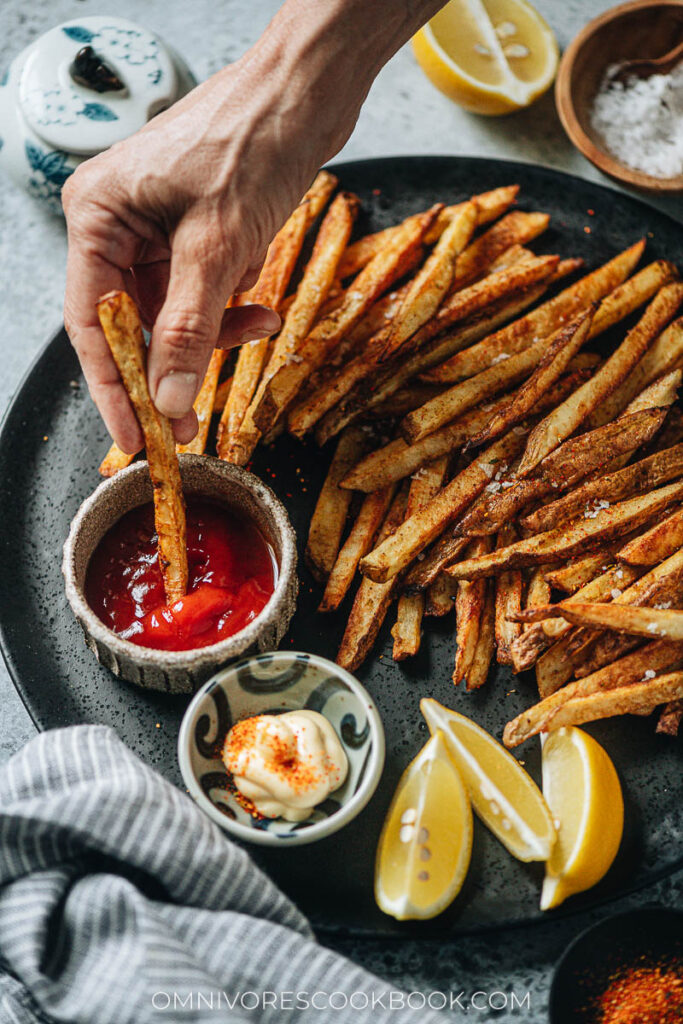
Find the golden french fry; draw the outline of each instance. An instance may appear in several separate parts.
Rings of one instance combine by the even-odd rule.
[[[625,687],[634,683],[643,682],[656,676],[663,670],[679,669],[683,663],[683,643],[674,643],[666,641],[654,641],[621,659],[580,680],[566,685],[518,716],[506,725],[503,737],[504,744],[509,747],[516,746],[538,733],[546,731],[554,714],[571,699],[587,697],[593,694]]]
[[[551,588],[544,575],[544,571],[542,567],[536,567],[530,571],[526,594],[525,607],[532,608],[550,603],[551,592]],[[526,624],[525,629],[531,628],[531,624]]]
[[[480,688],[487,680],[495,646],[495,595],[492,581],[485,580],[486,595],[480,619],[476,648],[466,677],[466,690],[472,691]]]
[[[390,485],[366,496],[347,538],[340,550],[328,579],[318,612],[327,612],[336,610],[343,600],[351,584],[361,557],[369,551],[386,514],[394,493],[394,485]]]
[[[227,354],[225,350],[215,349],[212,354],[202,386],[196,398],[193,406],[198,419],[198,431],[194,438],[187,444],[177,446],[178,453],[204,454],[205,450],[218,387],[218,382],[225,358]]]
[[[615,600],[643,574],[644,569],[625,566],[613,565],[590,581],[565,600],[569,602],[595,602]],[[542,621],[542,627],[547,636],[554,639],[571,630],[571,625],[565,618],[552,618]],[[541,607],[543,602],[538,602],[534,607]],[[549,599],[546,604],[550,603]]]
[[[103,476],[108,478],[114,476],[117,472],[131,464],[136,455],[125,453],[113,442],[99,468],[99,473]]]
[[[536,661],[535,666],[537,685],[540,697],[544,698],[555,692],[568,682],[573,674],[573,665],[571,653],[576,644],[586,635],[586,631],[573,630],[564,635],[541,654]]]
[[[656,731],[659,734],[674,736],[678,735],[680,724],[683,719],[683,700],[675,700],[666,704],[662,710],[657,724]]]
[[[172,426],[169,420],[158,412],[149,395],[146,371],[146,350],[138,311],[134,302],[125,292],[111,291],[97,301],[97,312],[106,339],[145,438],[146,451],[154,498],[155,526],[158,537],[159,564],[162,572],[167,603],[172,603],[185,595],[188,579],[185,506]]]
[[[583,520],[565,529],[553,530],[524,539],[491,554],[451,565],[446,571],[456,578],[475,578],[481,575],[490,575],[498,571],[555,561],[560,557],[577,553],[601,540],[612,539],[640,525],[683,497],[683,480],[601,510],[590,520]],[[372,558],[372,552],[365,560]]]
[[[511,570],[500,573],[495,579],[495,634],[498,664],[512,664],[510,649],[512,643],[521,635],[522,627],[514,617],[516,613],[520,611],[522,606],[523,586],[522,574],[520,570]],[[496,546],[503,548],[514,542],[517,534],[512,524],[507,524],[499,533]]]
[[[456,560],[461,551],[468,545],[469,538],[456,537],[447,530],[422,558],[419,556],[405,578],[405,588],[408,593],[416,593],[425,590],[434,583],[447,565]]]
[[[339,273],[343,279],[356,274],[385,246],[402,226],[397,225],[363,237],[348,247],[340,264]],[[478,217],[477,221],[478,227],[498,218],[513,204],[520,186],[514,185],[499,188],[471,197],[477,206]],[[430,245],[435,243],[451,221],[461,210],[467,201],[450,206],[444,207],[425,237],[426,244]]]
[[[620,540],[606,545],[601,546],[587,555],[571,559],[567,564],[559,568],[544,571],[545,578],[551,586],[569,593],[574,593],[593,579],[602,572],[607,571],[615,556],[615,550],[619,548]]]
[[[492,365],[500,356],[509,357],[522,350],[537,339],[545,337],[557,330],[566,320],[607,295],[624,282],[639,260],[646,243],[642,240],[621,253],[615,258],[579,280],[523,317],[474,344],[466,351],[459,351],[440,366],[429,374],[429,380],[454,383],[472,376]]]
[[[354,600],[347,624],[336,659],[338,664],[350,671],[354,671],[361,665],[374,643],[398,588],[399,579],[395,578],[383,584],[377,584],[366,578],[362,578]],[[404,516],[408,489],[404,486],[395,496],[381,530],[380,537],[387,537],[398,527]]]
[[[425,615],[432,617],[441,617],[448,614],[454,610],[454,604],[459,583],[441,573],[429,587],[426,592]]]
[[[543,623],[525,623],[525,630],[510,644],[510,655],[512,670],[516,674],[534,667],[543,653],[550,646],[551,640],[543,629]],[[478,581],[470,581],[474,583]]]
[[[572,698],[559,707],[547,723],[548,730],[584,724],[588,722],[624,714],[643,714],[653,710],[660,704],[683,698],[683,670],[663,675],[647,681],[592,694],[588,696]]]
[[[213,412],[215,414],[221,414],[225,406],[232,382],[232,376],[219,383],[214,397]]]
[[[297,350],[310,331],[334,282],[338,263],[349,237],[360,203],[357,197],[349,193],[341,193],[333,201],[320,227],[311,257],[307,265],[301,282],[289,309],[251,403],[245,414],[233,445],[241,452],[239,460],[242,464],[247,461],[263,433],[267,433],[275,424],[272,407],[261,408],[261,402],[267,383],[287,360],[296,360]],[[258,426],[256,420],[259,409],[261,413]]]
[[[483,275],[497,257],[514,245],[522,245],[536,238],[547,228],[550,218],[547,214],[536,212],[528,213],[516,210],[505,215],[471,243],[457,259],[452,290],[460,289]]]
[[[619,386],[676,311],[683,300],[683,283],[673,283],[664,286],[650,304],[638,323],[627,335],[623,342],[597,373],[537,426],[529,437],[526,450],[519,469],[519,476],[528,475],[539,463],[547,455],[575,430],[597,406]]]
[[[338,180],[326,172],[320,172],[310,189],[271,242],[258,281],[250,291],[239,298],[239,304],[260,303],[278,309],[283,299],[297,261],[307,231],[328,200]],[[217,448],[219,457],[235,464],[246,464],[250,454],[238,440],[238,434],[257,388],[263,368],[267,361],[271,343],[269,338],[262,338],[244,345],[240,349],[233,377],[233,383],[219,424]]]
[[[340,438],[314,511],[310,525],[306,551],[306,561],[314,576],[321,581],[326,581],[336,562],[352,493],[337,486],[340,480],[361,455],[365,442],[364,433],[358,428],[349,428]]]
[[[455,604],[456,614],[456,649],[454,670],[452,678],[455,686],[467,677],[472,666],[477,648],[481,621],[486,603],[488,583],[485,579],[476,581],[458,581]],[[485,554],[490,549],[490,538],[476,538],[469,546],[468,551],[473,555]]]
[[[516,394],[512,402],[492,418],[488,426],[466,444],[465,450],[480,446],[500,436],[527,416],[551,386],[561,377],[571,360],[583,345],[588,335],[593,316],[593,308],[589,309],[581,313],[575,318],[548,338],[546,350],[531,376]]]
[[[366,556],[360,563],[361,572],[377,582],[383,582],[391,578],[403,569],[433,541],[442,533],[483,490],[495,473],[522,448],[525,433],[510,432],[510,434],[496,442],[460,473],[422,509],[407,519],[397,531]]]
[[[314,371],[322,366],[346,334],[355,326],[377,298],[391,286],[405,271],[406,263],[421,245],[423,237],[441,208],[437,205],[425,214],[409,218],[391,240],[361,272],[351,288],[346,291],[343,303],[317,324],[307,338],[298,348],[296,362],[281,366],[268,382],[262,396],[256,421],[258,426],[261,416],[278,416],[290,406]]]
[[[425,599],[423,594],[408,595],[403,593],[399,598],[396,621],[391,631],[393,641],[392,658],[396,661],[400,661],[417,654],[420,648],[422,632],[422,623],[425,607]]]
[[[683,611],[611,604],[578,604],[571,605],[563,603],[559,605],[549,605],[545,611],[549,615],[560,614],[575,624],[596,627],[634,636],[641,636],[651,639],[659,637],[670,640],[679,641],[683,640]],[[538,609],[534,614],[539,615],[544,610]]]
[[[618,549],[616,556],[619,561],[638,566],[645,566],[657,564],[667,558],[683,545],[683,507],[677,509],[670,515],[624,545]]]

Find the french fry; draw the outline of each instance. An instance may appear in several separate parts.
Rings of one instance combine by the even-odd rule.
[[[453,217],[424,265],[411,282],[400,307],[391,323],[380,359],[384,360],[398,351],[405,342],[425,323],[433,316],[453,281],[457,259],[469,241],[477,224],[478,212],[475,201],[463,205],[462,209]]]
[[[548,723],[548,729],[555,730],[559,728],[585,724],[585,723],[624,714],[644,714],[654,710],[659,704],[683,698],[683,671],[678,671],[663,675],[643,683],[636,683],[626,686],[595,693],[585,697],[572,698],[560,706]]]
[[[501,664],[512,664],[510,649],[511,645],[521,634],[523,628],[513,616],[521,610],[523,591],[522,575],[520,570],[510,570],[497,576],[495,582],[495,632],[497,660]],[[498,533],[497,546],[502,548],[512,543],[517,535],[512,525],[508,524]]]
[[[558,690],[567,683],[573,674],[572,649],[585,637],[586,631],[573,630],[563,636],[542,653],[535,663],[535,668],[538,691],[541,698],[545,698]],[[527,634],[522,634],[521,642]]]
[[[287,314],[251,403],[245,414],[234,443],[235,447],[240,449],[239,460],[243,465],[248,460],[262,434],[267,432],[276,424],[267,407],[263,409],[258,427],[254,418],[260,406],[267,383],[282,365],[291,359],[296,359],[297,350],[311,330],[319,312],[334,282],[338,264],[351,232],[360,204],[357,197],[349,193],[341,193],[333,201],[320,227],[313,251],[296,294]]]
[[[327,201],[338,180],[326,172],[320,172],[311,187],[269,245],[265,261],[257,282],[245,296],[240,296],[240,304],[257,303],[268,305],[277,310],[284,297],[301,249],[306,232]],[[226,461],[243,464],[249,459],[236,439],[254,395],[270,349],[270,338],[262,338],[242,346],[239,353],[233,377],[233,383],[219,424],[217,446],[218,456]]]
[[[439,539],[425,554],[423,558],[419,556],[405,578],[405,588],[407,593],[417,593],[425,590],[434,583],[447,565],[456,560],[461,551],[468,545],[469,538],[456,537],[452,533],[447,531]]]
[[[570,361],[583,345],[589,332],[594,310],[590,307],[556,332],[547,341],[547,349],[531,376],[516,394],[512,402],[494,416],[486,428],[466,443],[465,450],[480,446],[500,436],[516,424],[522,421],[537,404],[539,400],[562,375]]]
[[[342,279],[355,275],[395,236],[401,225],[397,225],[363,237],[348,247],[340,264],[339,272]],[[519,190],[519,185],[503,187],[472,197],[473,201],[477,203],[478,226],[495,220],[504,213],[514,201]],[[443,208],[425,238],[426,244],[430,245],[435,243],[451,221],[469,200]]]
[[[572,559],[564,566],[544,572],[545,578],[551,586],[572,594],[585,585],[602,572],[607,571],[615,556],[615,551],[619,548],[620,540],[600,547],[588,555]]]
[[[441,573],[426,591],[425,615],[429,617],[441,617],[448,614],[454,610],[454,604],[458,586],[458,582]]]
[[[218,382],[227,352],[221,349],[214,349],[202,385],[193,405],[198,421],[198,430],[196,436],[186,445],[177,445],[177,452],[182,453],[204,454],[205,450],[218,387]]]
[[[351,498],[351,492],[341,489],[338,485],[340,480],[361,455],[365,441],[364,433],[358,428],[349,428],[340,438],[314,511],[310,526],[306,550],[306,561],[314,576],[321,581],[327,580],[336,562]]]
[[[543,653],[551,645],[551,640],[543,629],[543,623],[525,623],[523,631],[510,645],[510,656],[513,673],[516,674],[534,667]]]
[[[99,473],[104,477],[113,477],[117,472],[131,464],[136,455],[125,453],[113,442],[99,468]]]
[[[536,567],[530,572],[526,594],[525,608],[533,608],[550,603],[551,592],[551,588],[545,577],[542,567]],[[525,624],[525,629],[531,628],[530,624]]]
[[[456,616],[456,649],[454,670],[452,678],[455,686],[467,677],[474,660],[477,648],[481,621],[486,603],[488,583],[485,579],[476,581],[458,581],[455,604]],[[483,554],[490,550],[491,541],[487,538],[477,538],[471,542],[467,552],[474,556]]]
[[[538,212],[526,213],[518,209],[506,214],[470,244],[457,259],[452,290],[461,289],[486,273],[494,260],[513,245],[522,245],[534,239],[545,231],[550,220],[549,215]]]
[[[646,678],[653,678],[663,670],[679,669],[683,663],[683,643],[672,643],[665,641],[654,641],[619,660],[580,680],[565,686],[518,716],[506,725],[503,736],[503,743],[510,748],[516,746],[533,736],[546,731],[556,712],[571,699],[587,697],[593,694],[626,687],[631,684],[645,681],[645,673],[652,673]]]
[[[438,204],[425,214],[409,218],[384,249],[379,252],[361,272],[351,288],[347,290],[343,303],[317,324],[308,337],[298,348],[296,363],[283,365],[268,381],[255,416],[257,426],[268,418],[278,417],[289,407],[313,372],[323,365],[346,334],[355,326],[377,298],[391,286],[404,272],[406,264],[411,258],[440,209]]]
[[[601,510],[590,520],[583,520],[565,529],[561,528],[527,538],[477,559],[472,559],[449,566],[447,572],[457,578],[475,578],[507,569],[541,564],[552,561],[557,561],[559,557],[579,553],[598,541],[612,539],[627,531],[635,528],[683,497],[683,481],[678,481],[641,496],[635,497]],[[373,558],[371,553],[366,560]]]
[[[485,580],[486,594],[481,616],[476,648],[466,678],[466,690],[472,691],[480,688],[487,680],[495,646],[495,595],[492,581]]]
[[[616,554],[617,560],[636,566],[640,565],[645,566],[657,564],[667,558],[683,545],[683,507],[677,509],[663,520],[619,548]]]
[[[586,603],[570,605],[563,603],[559,605],[549,605],[545,610],[540,609],[534,610],[534,615],[539,615],[544,611],[548,615],[560,614],[575,624],[613,630],[615,632],[652,639],[658,637],[674,641],[683,641],[683,611],[623,605]]]
[[[642,575],[645,570],[624,566],[613,565],[580,588],[572,595],[565,599],[568,602],[590,602],[609,601],[618,597]],[[555,639],[571,629],[571,625],[565,618],[553,618],[542,621],[542,628],[548,637]],[[534,608],[542,606],[540,601]]]
[[[220,414],[224,409],[232,382],[232,376],[219,383],[214,397],[213,412],[215,414]]]
[[[511,356],[521,351],[536,340],[548,336],[556,330],[567,320],[606,296],[625,281],[641,257],[645,244],[643,239],[621,253],[612,260],[593,271],[526,315],[471,346],[467,351],[458,352],[428,375],[428,379],[435,382],[454,383],[472,376],[492,365],[501,356]]]
[[[418,351],[402,355],[401,360],[388,362],[372,381],[364,380],[343,400],[320,420],[315,436],[319,444],[323,444],[351,422],[381,405],[387,403],[394,394],[417,375],[445,359],[453,353],[485,336],[491,331],[532,304],[542,295],[546,285],[542,284],[529,289],[522,293],[501,300],[486,311],[474,317],[455,330]]]
[[[680,724],[683,717],[683,700],[675,700],[666,704],[662,710],[657,724],[656,731],[659,734],[674,736],[678,735]]]
[[[377,584],[366,578],[362,578],[356,594],[336,660],[338,664],[349,671],[354,671],[361,665],[374,643],[395,595],[400,579],[395,578],[383,584]],[[404,485],[394,498],[380,533],[380,538],[386,538],[396,529],[404,517],[407,498],[407,489]]]
[[[638,323],[627,335],[624,341],[597,373],[537,426],[529,437],[526,450],[519,469],[519,476],[528,475],[544,458],[578,427],[595,408],[619,386],[676,311],[683,300],[683,284],[673,283],[664,286],[650,304]]]
[[[386,514],[394,493],[394,485],[389,486],[367,494],[346,540],[340,550],[328,579],[318,612],[329,612],[337,609],[346,595],[351,584],[361,557],[369,551]]]
[[[605,508],[615,502],[619,502],[633,495],[647,492],[683,475],[683,443],[673,448],[657,453],[614,472],[587,482],[568,494],[524,517],[521,522],[525,529],[538,533],[556,528],[581,515],[591,517],[596,509]]]
[[[167,603],[171,604],[186,594],[188,577],[185,506],[172,426],[170,421],[159,413],[150,398],[146,373],[146,350],[139,315],[134,302],[125,292],[111,291],[100,298],[97,304],[98,316],[106,339],[145,438],[146,451],[154,498],[155,526],[158,537],[159,564],[162,572]]]
[[[495,466],[510,460],[520,450],[523,443],[524,433],[512,432],[496,442],[460,473],[421,510],[410,517],[389,537],[362,560],[360,564],[361,572],[377,582],[385,582],[403,569],[433,541],[442,533],[483,490],[496,471]]]

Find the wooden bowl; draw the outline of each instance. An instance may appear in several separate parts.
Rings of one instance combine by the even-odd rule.
[[[605,142],[591,126],[589,112],[606,68],[611,64],[640,57],[657,58],[671,50],[683,36],[683,0],[637,0],[614,8],[591,21],[576,37],[562,57],[555,86],[555,97],[558,113],[568,136],[581,153],[603,172],[625,184],[659,193],[683,192],[683,174],[672,178],[660,178],[626,167],[609,154]]]

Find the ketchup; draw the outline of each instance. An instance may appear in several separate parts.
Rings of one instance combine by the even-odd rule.
[[[188,594],[170,606],[166,604],[162,575],[159,565],[152,504],[134,509],[122,517],[103,538],[91,558],[85,584],[87,602],[104,624],[122,637],[140,646],[171,651],[189,650],[214,644],[240,631],[260,613],[274,591],[277,569],[273,551],[253,521],[233,510],[206,500],[189,497],[187,504]]]

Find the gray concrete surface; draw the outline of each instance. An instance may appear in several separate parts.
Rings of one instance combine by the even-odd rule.
[[[348,159],[400,154],[434,153],[486,155],[549,165],[596,181],[606,180],[570,146],[561,129],[550,94],[527,111],[505,119],[483,119],[465,113],[436,91],[422,74],[407,46],[383,69],[368,98],[355,131],[340,157]],[[509,999],[505,1008],[471,1011],[475,1019],[545,1021],[547,993],[552,966],[566,944],[591,920],[604,915],[604,910],[544,926],[451,943],[388,943],[339,940],[335,945],[369,968],[407,988],[516,993],[523,1006],[514,1010]],[[118,0],[115,4],[82,0],[4,0],[0,8],[0,68],[4,68],[27,43],[56,23],[81,16],[110,12],[141,21],[161,33],[182,52],[201,79],[240,55],[255,39],[279,5],[278,0],[148,0]],[[0,180],[0,411],[4,409],[33,358],[60,322],[66,246],[63,222],[42,212],[29,197]],[[31,738],[35,730],[4,669],[0,667],[0,763]],[[563,48],[590,17],[612,5],[601,0],[540,0],[537,5],[554,29]],[[682,905],[681,876],[620,903],[662,902]],[[659,208],[682,217],[680,198],[656,201]]]

